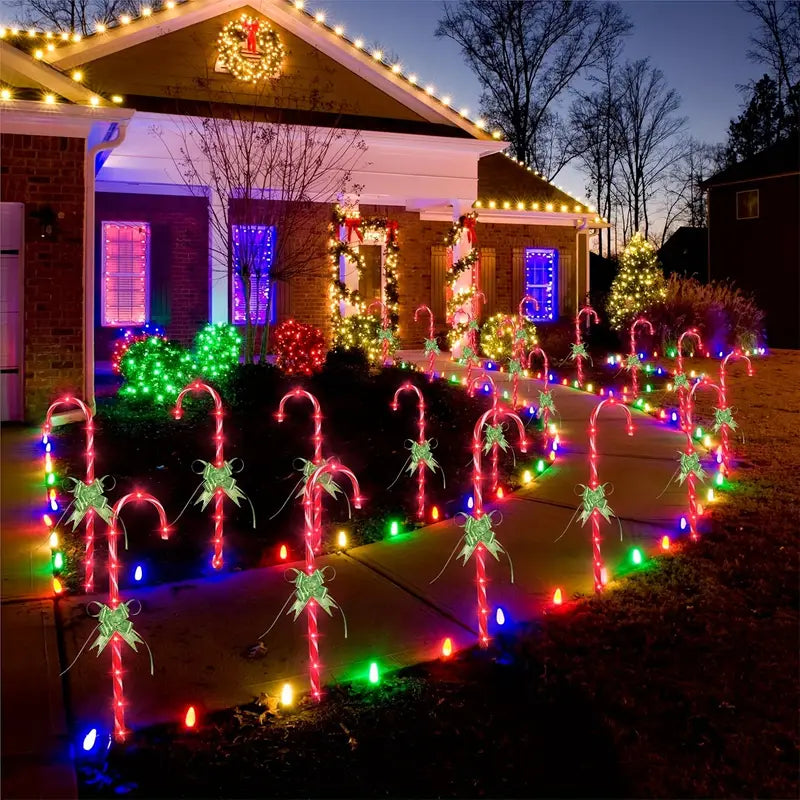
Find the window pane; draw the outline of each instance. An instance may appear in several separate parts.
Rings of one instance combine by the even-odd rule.
[[[759,217],[759,194],[758,190],[749,190],[745,191],[737,192],[737,219],[750,219]]]
[[[249,308],[251,318],[255,324],[265,324],[267,308],[271,306],[270,323],[275,322],[275,306],[270,297],[270,270],[273,262],[275,230],[273,226],[255,225],[232,225],[232,254],[233,264],[232,287],[233,296],[232,309],[232,319],[234,324],[244,324],[246,320],[245,297],[242,274],[248,274],[250,278],[250,297]]]
[[[142,325],[148,321],[149,303],[149,253],[150,227],[148,223],[102,222],[102,247],[101,324],[105,326]]]
[[[534,298],[538,304],[538,311],[532,302],[525,303],[525,313],[528,318],[535,320],[555,320],[558,312],[556,298],[558,253],[556,249],[528,248],[525,251],[524,274],[524,293]]]

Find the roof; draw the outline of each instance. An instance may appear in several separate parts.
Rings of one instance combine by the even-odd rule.
[[[711,188],[715,186],[800,172],[800,135],[795,134],[781,140],[750,157],[719,172],[700,184],[704,188]]]
[[[27,31],[14,28],[2,28],[0,35],[36,60],[45,62],[67,72],[132,47],[195,25],[209,19],[245,8],[252,9],[359,76],[430,124],[432,134],[439,128],[450,128],[450,135],[464,135],[478,139],[498,139],[500,133],[487,133],[485,120],[470,118],[468,109],[455,107],[450,97],[437,94],[434,86],[421,84],[416,75],[399,64],[389,63],[381,51],[368,51],[362,39],[349,39],[341,26],[328,24],[322,12],[310,13],[304,9],[304,0],[185,0],[166,0],[158,11],[143,4],[140,16],[134,18],[122,13],[113,23],[97,25],[95,32],[87,36],[61,31]],[[135,70],[142,73],[141,64],[152,63],[152,70],[159,71],[161,64],[141,61]],[[108,87],[107,93],[116,93],[116,89]]]
[[[504,153],[499,153],[482,157],[478,163],[478,200],[475,207],[484,208],[523,211],[558,211],[576,213],[595,212],[591,206],[562,188],[554,185],[536,172]]]

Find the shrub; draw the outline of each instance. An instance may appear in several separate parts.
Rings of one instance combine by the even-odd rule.
[[[371,363],[380,363],[382,356],[382,349],[379,337],[382,326],[381,320],[378,316],[370,314],[353,314],[342,319],[337,325],[337,332],[336,346],[344,350],[361,349]],[[395,337],[389,348],[389,354],[393,355],[398,347],[398,341]]]
[[[159,337],[150,337],[142,341],[136,342],[129,347],[121,362],[121,373],[125,381],[119,392],[124,396],[131,399],[148,399],[160,403],[169,403],[174,401],[182,388],[192,379],[197,377],[197,367],[192,354],[179,343]]]
[[[199,376],[207,380],[213,381],[222,377],[239,363],[242,347],[242,338],[235,326],[228,323],[209,323],[196,334],[193,344],[193,352]]]
[[[114,340],[112,347],[111,360],[112,372],[117,375],[121,374],[121,361],[130,346],[136,342],[143,341],[152,336],[157,336],[165,339],[163,330],[159,326],[146,323],[143,327],[125,329],[120,337]]]
[[[484,355],[492,360],[500,362],[511,358],[513,350],[514,339],[513,326],[508,323],[509,315],[502,313],[498,313],[489,318],[484,324],[480,334],[480,343]],[[537,341],[536,325],[526,319],[523,324],[523,329],[525,333],[524,348],[526,352],[536,345]]]
[[[325,359],[326,345],[325,339],[321,330],[311,325],[302,323],[289,319],[278,325],[274,332],[274,350],[276,357],[276,366],[286,374],[291,375],[299,374],[310,375],[320,370]]]
[[[680,334],[688,328],[695,326],[699,329],[705,344],[712,353],[735,346],[751,348],[764,339],[764,312],[757,306],[753,297],[745,294],[728,281],[715,281],[708,284],[702,284],[694,278],[687,278],[672,274],[666,284],[666,296],[648,315],[664,348],[675,346]]]

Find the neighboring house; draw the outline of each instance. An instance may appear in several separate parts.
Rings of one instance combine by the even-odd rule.
[[[708,275],[708,228],[683,226],[674,231],[658,251],[658,257],[665,274],[677,273],[682,276],[696,278],[702,282],[706,282]]]
[[[708,255],[710,279],[733,279],[738,286],[753,294],[766,315],[768,342],[773,347],[800,348],[800,139],[796,135],[779,142],[746,160],[720,172],[702,184],[708,193],[709,235]]]
[[[154,127],[169,139],[188,117],[210,107],[209,92],[225,91],[240,105],[253,107],[253,87],[220,65],[217,38],[225,25],[243,16],[276,32],[285,52],[279,74],[258,111],[266,115],[276,111],[296,125],[360,130],[366,148],[351,177],[361,188],[350,212],[392,221],[398,245],[399,334],[404,346],[421,347],[427,323],[413,323],[414,309],[428,304],[443,324],[447,272],[453,255],[442,243],[454,220],[475,209],[484,313],[515,311],[524,293],[540,298],[542,308],[532,316],[544,322],[573,314],[588,289],[589,235],[605,225],[590,208],[502,154],[508,145],[408,73],[303,9],[302,2],[209,0],[169,1],[161,9],[118,21],[89,36],[4,29],[0,49],[3,213],[17,239],[15,260],[4,266],[2,336],[14,339],[4,353],[3,416],[36,420],[58,391],[72,391],[93,402],[95,360],[108,360],[110,344],[120,328],[152,321],[164,327],[168,336],[187,343],[206,320],[240,322],[244,302],[240,282],[229,274],[244,229],[236,221],[223,241],[209,221],[209,203],[235,203],[206,189],[189,191]],[[336,196],[319,206],[314,274],[278,284],[271,315],[276,322],[291,316],[331,331],[331,272],[327,255]],[[341,260],[336,277],[349,288],[385,296],[387,232],[360,240],[342,225],[335,234],[360,250],[370,273],[359,281]],[[265,51],[243,39],[237,55],[243,65],[263,63]],[[256,231],[265,263],[270,263],[273,243],[281,230]],[[454,252],[465,253],[466,234]],[[320,113],[320,102],[337,113]]]

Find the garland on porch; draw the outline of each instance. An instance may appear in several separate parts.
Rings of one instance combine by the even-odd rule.
[[[463,272],[473,267],[479,260],[479,253],[475,231],[477,216],[475,212],[460,216],[444,236],[443,243],[452,253],[453,248],[459,243],[465,231],[468,233],[468,238],[471,248],[467,254],[453,263],[446,276],[446,318],[450,328],[448,335],[448,340],[451,347],[468,332],[469,325],[467,321],[455,322],[454,318],[457,311],[470,302],[477,290],[474,279],[470,286],[456,290],[455,285],[458,279]]]
[[[330,226],[329,261],[331,271],[330,300],[333,345],[349,349],[356,347],[363,349],[372,361],[380,361],[380,348],[377,343],[377,332],[381,325],[380,317],[366,312],[367,307],[375,298],[363,298],[357,289],[350,289],[340,278],[340,260],[343,256],[346,262],[355,266],[359,280],[363,274],[364,256],[350,244],[351,235],[355,235],[362,242],[366,233],[378,233],[385,236],[384,248],[385,252],[383,290],[383,300],[388,311],[391,333],[397,338],[399,317],[398,269],[399,258],[398,222],[384,217],[362,217],[358,215],[348,215],[342,207],[336,206]],[[354,312],[348,316],[342,314],[341,303],[351,306]],[[345,226],[345,240],[339,239],[339,230]]]

